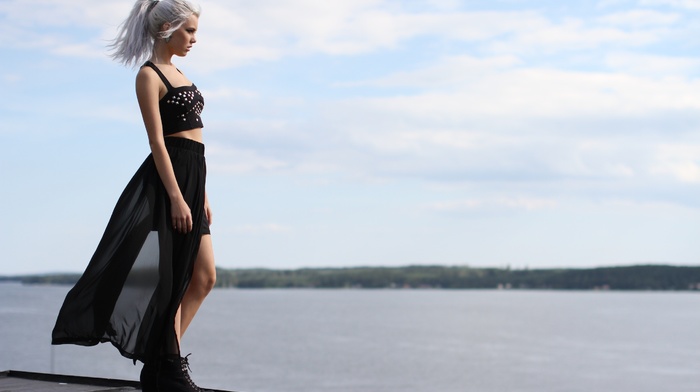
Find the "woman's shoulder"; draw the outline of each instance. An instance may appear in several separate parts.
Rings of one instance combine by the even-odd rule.
[[[150,66],[147,64],[143,64],[139,69],[136,75],[136,83],[139,84],[143,83],[144,84],[153,84],[157,85],[160,80],[160,78],[156,71]]]
[[[155,76],[156,77],[158,76],[156,72],[152,67],[152,66],[149,61],[140,66],[136,75],[136,78],[151,77]]]
[[[135,78],[135,86],[137,94],[141,100],[141,97],[152,97],[157,100],[167,91],[167,87],[163,86],[161,79],[155,70],[149,66],[143,65],[138,71]]]

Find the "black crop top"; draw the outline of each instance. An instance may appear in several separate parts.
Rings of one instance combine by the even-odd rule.
[[[174,88],[165,77],[161,71],[152,62],[148,61],[143,65],[151,67],[159,76],[167,88],[167,93],[159,102],[159,109],[162,123],[163,133],[166,136],[192,129],[204,127],[200,117],[204,104],[204,100],[202,95],[195,85],[185,86]]]

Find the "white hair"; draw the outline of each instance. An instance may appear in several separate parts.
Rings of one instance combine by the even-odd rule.
[[[155,39],[168,39],[172,33],[179,29],[186,20],[192,15],[200,16],[200,8],[185,0],[137,0],[129,16],[120,26],[118,35],[109,46],[113,51],[112,58],[127,66],[135,66],[147,60],[152,54]],[[161,31],[162,26],[169,22],[169,29]]]

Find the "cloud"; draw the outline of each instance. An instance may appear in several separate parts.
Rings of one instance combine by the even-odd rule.
[[[386,75],[354,80],[331,79],[328,88],[339,90],[341,98],[275,97],[243,88],[217,88],[206,95],[223,108],[235,107],[245,118],[208,117],[215,129],[235,129],[233,134],[216,133],[208,150],[212,169],[226,173],[276,172],[351,173],[368,178],[389,178],[409,175],[433,181],[477,181],[498,179],[506,181],[532,181],[592,178],[636,178],[650,175],[667,176],[678,181],[695,181],[693,162],[675,161],[653,149],[666,118],[686,119],[686,125],[674,127],[678,135],[696,130],[700,81],[693,77],[700,59],[646,52],[644,46],[665,39],[668,26],[684,21],[679,13],[644,9],[604,14],[593,18],[554,17],[542,11],[458,11],[454,1],[412,9],[399,3],[376,0],[322,2],[290,1],[273,2],[209,2],[203,12],[199,46],[194,65],[199,71],[213,71],[317,53],[341,57],[387,50],[400,51],[414,39],[422,37],[441,42],[468,44],[455,54],[424,60],[408,68],[396,67]],[[125,15],[131,2],[113,2],[87,7],[88,1],[52,3],[47,10],[34,14],[21,11],[42,3],[37,0],[6,2],[1,9],[14,20],[12,28],[22,32],[34,25],[61,27],[68,23],[109,32],[120,20],[114,14]],[[70,56],[97,56],[98,42],[79,36],[60,43],[48,33],[29,37],[35,45],[50,47],[53,53]],[[561,60],[610,45],[621,47],[587,61],[593,70]],[[561,57],[546,65],[536,54],[559,53]],[[644,131],[648,139],[619,143]],[[291,113],[307,113],[296,121]],[[51,15],[65,17],[54,21]]]
[[[121,18],[127,15],[133,3],[129,1],[110,1],[96,2],[88,0],[55,1],[45,0],[4,0],[0,5],[0,13],[13,25],[29,29],[33,29],[51,27],[83,27],[88,26],[101,27],[106,24],[115,25],[121,22]]]
[[[646,115],[651,112],[664,113],[672,111],[692,111],[700,109],[697,93],[700,81],[681,78],[661,81],[622,73],[604,72],[586,72],[544,68],[507,66],[503,67],[482,67],[474,73],[459,65],[468,61],[447,58],[437,65],[412,72],[402,72],[363,83],[379,86],[393,86],[424,87],[422,92],[415,94],[406,94],[349,101],[347,105],[356,110],[361,106],[366,106],[367,110],[382,113],[386,116],[428,120],[433,124],[455,124],[478,118],[548,118],[613,117]]]
[[[357,87],[365,86],[388,87],[407,87],[433,90],[461,86],[480,79],[487,74],[492,75],[501,71],[510,69],[523,63],[519,57],[511,55],[479,57],[467,55],[446,56],[422,68],[413,70],[396,72],[377,79],[351,82],[336,83],[334,87]]]
[[[414,39],[426,38],[472,46],[475,50],[506,57],[521,54],[570,52],[610,45],[637,47],[659,42],[679,20],[679,14],[645,9],[602,15],[595,24],[580,18],[565,17],[558,20],[541,10],[505,11],[459,11],[457,1],[425,2],[426,6],[412,9],[410,5],[382,0],[339,0],[329,3],[312,1],[283,0],[274,2],[264,1],[250,3],[211,1],[204,6],[200,28],[200,42],[193,63],[201,71],[213,71],[244,66],[259,62],[269,62],[292,56],[306,56],[320,53],[331,56],[347,56],[372,53],[384,50],[406,50]],[[9,0],[0,4],[0,12],[8,23],[1,27],[3,36],[15,38],[3,40],[0,45],[9,45],[43,47],[58,53],[84,57],[106,52],[106,41],[114,37],[117,26],[127,14],[131,5],[130,1],[97,2],[85,0],[54,2],[43,0]],[[98,33],[100,40],[92,40]]]
[[[282,233],[287,232],[291,230],[290,228],[284,225],[275,223],[267,223],[263,224],[258,224],[242,225],[229,227],[229,230],[235,233],[242,234],[255,234]]]
[[[638,4],[645,6],[667,6],[679,8],[683,9],[700,10],[700,0],[640,0]]]
[[[683,182],[693,178],[692,166],[668,161],[672,155],[659,156],[656,147],[666,140],[681,140],[689,146],[698,146],[690,136],[700,127],[698,91],[700,81],[679,72],[667,77],[673,70],[689,70],[695,59],[621,53],[607,56],[608,71],[583,71],[532,66],[526,58],[510,55],[479,56],[466,55],[446,56],[410,70],[399,70],[381,77],[335,82],[334,88],[354,92],[351,97],[298,100],[291,110],[307,114],[299,121],[289,121],[289,109],[282,101],[258,92],[235,104],[249,119],[220,124],[216,128],[237,130],[229,135],[217,134],[216,141],[222,145],[210,151],[217,170],[241,173],[261,172],[310,173],[350,175],[368,181],[412,178],[434,183],[530,184],[534,189],[543,189],[551,184],[581,184],[572,191],[616,194],[623,188],[653,188],[656,180]],[[650,70],[630,72],[625,68],[634,64],[637,55]]]
[[[700,144],[690,145],[664,144],[658,147],[656,156],[651,171],[652,174],[661,175],[669,175],[679,181],[686,183],[700,184]]]
[[[477,11],[431,10],[411,11],[395,3],[380,1],[336,1],[331,4],[315,2],[289,2],[277,2],[273,8],[264,3],[258,6],[244,5],[214,5],[212,20],[205,22],[210,32],[202,44],[206,53],[228,53],[216,62],[209,62],[223,68],[260,60],[275,60],[285,56],[294,56],[318,53],[347,56],[385,50],[399,50],[413,39],[424,37],[481,45],[482,49],[505,54],[562,51],[571,51],[611,44],[638,46],[658,42],[663,31],[655,28],[627,30],[615,27],[590,25],[581,19],[567,18],[557,23],[538,11]],[[678,16],[652,11],[608,15],[605,24],[621,24],[642,27],[670,24]]]
[[[491,214],[508,212],[509,213],[515,212],[543,210],[544,209],[553,209],[560,205],[558,201],[551,199],[520,197],[505,197],[502,196],[489,199],[471,199],[447,201],[434,203],[427,206],[428,209],[438,213],[455,214],[481,214],[486,213]]]
[[[34,0],[7,0],[0,3],[0,17],[4,21],[0,26],[0,33],[4,38],[0,43],[0,47],[7,47],[22,50],[41,50],[55,55],[81,58],[105,58],[107,51],[106,45],[116,34],[116,28],[131,7],[131,2],[98,2],[82,0],[60,1]]]
[[[12,73],[3,73],[1,77],[2,81],[8,84],[16,84],[24,80],[23,76],[18,74]]]
[[[217,61],[206,61],[210,67],[225,68],[243,65],[257,61],[276,60],[284,56],[297,56],[318,53],[347,56],[372,52],[385,49],[395,49],[408,40],[423,36],[445,37],[451,39],[473,41],[486,39],[530,24],[532,18],[540,19],[535,14],[512,12],[456,12],[442,11],[408,12],[394,3],[382,1],[340,1],[331,3],[304,1],[281,1],[272,5],[265,3],[253,5],[219,3],[209,5],[214,10],[209,14],[203,14],[202,50],[209,57],[217,56]]]
[[[524,31],[520,31],[511,38],[495,42],[489,45],[492,51],[496,53],[543,53],[548,54],[558,52],[571,52],[594,49],[604,46],[611,45],[631,47],[639,47],[660,41],[665,34],[664,30],[658,29],[625,30],[618,28],[597,26],[588,24],[580,19],[568,18],[558,25],[548,22]]]
[[[210,170],[222,173],[232,173],[237,174],[253,172],[266,172],[283,170],[289,168],[290,163],[284,160],[274,156],[265,155],[258,151],[251,149],[245,149],[235,148],[219,143],[210,143],[207,147],[207,151],[210,161]]]
[[[103,58],[106,56],[104,52],[95,51],[95,47],[88,44],[73,44],[71,45],[62,45],[58,46],[51,50],[51,54],[52,53],[64,56],[68,56],[86,58]]]
[[[663,26],[672,25],[681,19],[681,15],[678,13],[672,13],[645,9],[643,10],[633,10],[605,15],[598,18],[599,23],[631,28],[636,28],[648,26]]]
[[[604,62],[614,71],[626,74],[656,77],[675,78],[681,78],[685,75],[697,75],[697,70],[700,65],[700,57],[678,57],[639,53],[620,52],[607,55]]]
[[[449,0],[402,2],[383,0],[283,0],[237,1],[207,0],[203,5],[198,45],[182,66],[205,92],[205,132],[211,195],[235,202],[218,204],[221,218],[219,231],[233,240],[220,244],[227,260],[313,260],[374,260],[378,262],[493,260],[526,257],[560,263],[573,255],[583,262],[636,259],[638,255],[666,260],[696,260],[691,237],[697,230],[697,186],[700,181],[700,95],[694,2],[632,0],[546,4],[539,2],[473,2]],[[133,93],[133,75],[119,67],[95,67],[133,1],[43,0],[0,0],[0,45],[9,54],[1,75],[13,99],[5,104],[9,141],[37,148],[11,151],[6,160],[32,162],[4,175],[18,187],[11,200],[31,195],[22,179],[41,179],[47,166],[61,172],[76,170],[68,155],[90,160],[93,154],[109,178],[126,177],[123,153],[112,159],[96,155],[106,141],[129,156],[145,153],[144,135]],[[45,205],[73,204],[73,199],[58,198]],[[467,218],[487,216],[478,226]],[[466,236],[478,249],[463,246]],[[621,252],[600,251],[610,244]],[[617,234],[626,233],[623,246]],[[25,258],[19,245],[15,254]]]

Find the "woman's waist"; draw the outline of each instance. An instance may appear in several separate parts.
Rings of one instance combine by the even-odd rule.
[[[194,128],[190,129],[171,133],[164,134],[165,139],[170,138],[183,138],[195,141],[203,144],[203,135],[202,128]]]
[[[176,134],[170,135],[165,137],[164,140],[165,146],[171,148],[175,148],[187,150],[194,152],[198,154],[204,155],[204,150],[205,148],[202,142],[201,133],[201,129],[197,138],[196,135],[188,134],[189,131],[180,132]]]

